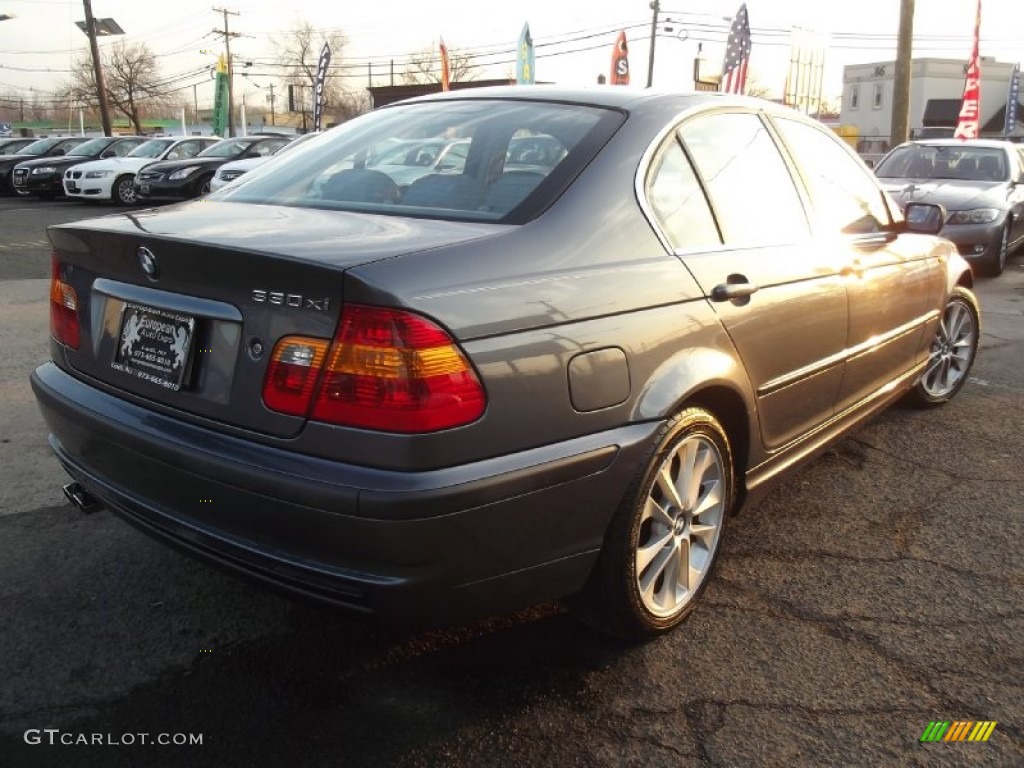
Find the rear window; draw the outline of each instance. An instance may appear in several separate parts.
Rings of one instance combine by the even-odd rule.
[[[209,199],[381,213],[393,215],[518,222],[544,209],[586,165],[624,119],[622,113],[597,107],[512,100],[480,100],[411,103],[377,110],[330,131],[319,140],[288,152],[287,157],[248,175],[244,184],[217,193]]]

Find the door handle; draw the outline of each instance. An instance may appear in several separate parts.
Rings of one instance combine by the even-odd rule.
[[[747,281],[744,277],[737,275],[730,275],[726,283],[716,285],[711,292],[711,299],[717,302],[743,300],[748,298],[758,290],[758,286]]]

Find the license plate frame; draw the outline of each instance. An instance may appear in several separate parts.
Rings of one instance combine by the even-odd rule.
[[[172,391],[178,391],[185,387],[191,368],[192,351],[196,327],[196,317],[132,302],[125,302],[122,308],[119,331],[111,367],[115,370]]]

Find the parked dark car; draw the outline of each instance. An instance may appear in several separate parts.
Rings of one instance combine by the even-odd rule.
[[[879,162],[875,171],[883,185],[899,203],[924,202],[939,204],[947,208],[948,216],[941,234],[955,243],[961,255],[975,266],[985,268],[992,275],[1001,275],[1009,255],[1024,244],[1024,148],[1009,142],[993,140],[962,141],[950,139],[908,142],[895,148]]]
[[[210,190],[210,184],[217,170],[226,163],[237,160],[256,157],[269,157],[290,142],[290,137],[273,136],[269,137],[252,136],[239,138],[226,139],[204,150],[194,157],[186,160],[164,161],[151,164],[135,176],[135,185],[140,202],[160,200],[185,200],[208,194]]]
[[[63,179],[64,172],[71,167],[98,159],[124,156],[143,143],[147,141],[146,137],[100,137],[85,141],[70,149],[62,157],[48,157],[29,159],[16,165],[13,170],[12,181],[15,191],[22,195],[33,195],[43,199],[49,199],[64,194]]]
[[[774,481],[904,395],[925,407],[944,404],[964,386],[979,343],[979,317],[969,266],[938,233],[945,214],[939,206],[911,204],[903,215],[852,150],[816,122],[767,102],[709,94],[669,94],[614,88],[584,91],[539,87],[459,90],[382,108],[347,123],[200,202],[50,227],[55,252],[51,287],[52,359],[31,376],[55,452],[74,481],[65,491],[83,509],[106,506],[157,539],[268,584],[396,622],[447,622],[567,596],[581,616],[604,630],[628,637],[658,635],[685,619],[708,582],[730,514],[760,498]],[[366,161],[373,147],[438,136],[468,141],[463,172],[426,175],[406,188]],[[559,158],[509,169],[510,142],[528,137],[558,148]]]
[[[11,155],[38,140],[34,138],[22,138],[4,138],[0,139],[0,155]]]
[[[0,193],[13,193],[12,176],[13,168],[20,163],[39,157],[57,157],[63,155],[86,140],[84,137],[50,137],[39,139],[9,155],[0,156]]]

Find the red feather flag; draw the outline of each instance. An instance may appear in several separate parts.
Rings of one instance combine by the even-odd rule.
[[[613,50],[609,83],[612,85],[628,85],[630,80],[629,72],[628,53],[628,47],[626,37],[624,31],[620,31]]]
[[[962,105],[953,138],[964,139],[975,139],[979,138],[980,118],[980,89],[981,73],[979,51],[980,23],[981,19],[981,0],[978,0],[977,4],[972,53],[969,61],[962,101]]]
[[[449,70],[449,61],[447,49],[443,41],[443,37],[440,40],[440,53],[441,79],[442,91],[450,91]]]

